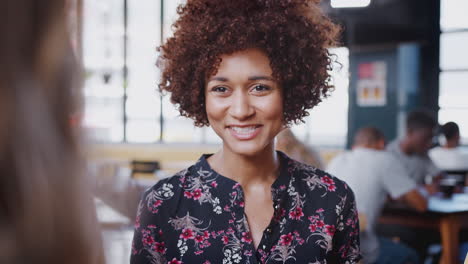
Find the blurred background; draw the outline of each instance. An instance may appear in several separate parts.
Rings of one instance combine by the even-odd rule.
[[[158,93],[159,71],[155,65],[157,56],[156,47],[172,34],[171,25],[177,17],[177,7],[184,0],[75,0],[73,7],[76,18],[74,40],[85,70],[83,111],[80,116],[91,144],[88,151],[90,173],[96,176],[96,192],[99,199],[98,213],[104,229],[104,243],[108,263],[127,263],[132,233],[132,221],[141,192],[156,181],[190,165],[203,153],[217,151],[220,140],[210,128],[195,128],[191,120],[181,117],[169,100],[169,96]],[[405,130],[404,121],[409,111],[424,108],[431,112],[441,125],[454,120],[460,126],[462,149],[467,152],[468,138],[468,32],[467,0],[327,0],[322,2],[322,7],[335,21],[343,26],[342,45],[330,50],[339,60],[331,75],[336,88],[329,98],[310,111],[305,123],[291,128],[296,137],[306,145],[314,147],[325,164],[338,153],[350,147],[355,132],[362,126],[371,125],[381,129],[389,141],[402,136]]]

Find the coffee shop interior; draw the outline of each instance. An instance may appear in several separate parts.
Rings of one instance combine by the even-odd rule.
[[[330,70],[335,89],[329,97],[311,110],[304,123],[293,126],[277,139],[277,148],[289,155],[326,171],[340,178],[340,172],[331,168],[334,159],[341,155],[355,151],[355,142],[363,128],[373,127],[385,141],[389,154],[392,141],[407,139],[409,120],[415,113],[432,118],[435,122],[431,136],[431,149],[420,155],[432,160],[439,172],[437,180],[424,178],[421,183],[437,185],[433,191],[421,191],[427,202],[423,209],[410,207],[405,201],[389,195],[373,226],[364,213],[359,215],[361,234],[371,228],[378,236],[411,249],[417,256],[418,261],[406,263],[464,263],[468,252],[468,19],[466,15],[468,0],[322,0],[319,7],[342,27],[340,46],[330,48],[330,53],[338,59]],[[174,29],[171,25],[178,18],[177,10],[186,0],[68,0],[66,5],[69,34],[73,50],[82,67],[81,101],[70,123],[80,128],[85,162],[82,166],[93,199],[105,263],[112,264],[128,263],[132,252],[132,239],[139,200],[144,191],[158,182],[191,165],[204,153],[214,153],[220,148],[221,140],[209,127],[196,127],[191,119],[183,117],[170,101],[170,94],[159,92],[160,69],[156,67],[158,55],[157,47],[170,37]],[[445,131],[453,131],[453,122],[457,125],[457,143],[452,147],[458,156],[445,157],[450,139]],[[359,209],[359,190],[355,190]],[[388,250],[381,244],[381,251]]]

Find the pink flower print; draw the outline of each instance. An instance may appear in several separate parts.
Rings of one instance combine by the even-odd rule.
[[[239,206],[242,207],[246,206],[245,205],[245,203],[243,202],[239,202]]]
[[[185,197],[189,198],[189,199],[193,197],[192,193],[187,191],[185,191],[184,194]]]
[[[329,185],[328,188],[328,190],[332,192],[336,191],[336,185]]]
[[[228,244],[229,240],[228,236],[223,236],[222,238],[223,244],[226,244],[224,245]]]
[[[208,231],[204,231],[203,235],[204,237],[204,238],[208,239],[210,237],[210,233]]]
[[[282,235],[280,238],[280,243],[283,245],[288,245],[286,246],[290,245],[293,239],[293,235],[290,233],[286,235]]]
[[[285,185],[281,185],[279,188],[281,189],[279,190],[285,190],[286,188],[286,186]]]
[[[246,250],[245,252],[244,250],[244,255],[247,256],[252,256],[252,251],[250,250]]]
[[[172,260],[167,263],[170,264],[183,264],[183,262],[182,261],[178,261],[176,258],[173,258]]]
[[[292,219],[299,220],[303,215],[304,217],[304,214],[302,210],[302,208],[298,207],[297,206],[294,210],[289,213],[289,217]]]
[[[205,239],[205,237],[201,235],[197,235],[196,237],[195,235],[195,241],[199,243],[204,241]]]
[[[242,236],[241,241],[246,243],[250,243],[252,242],[252,238],[251,237],[250,232],[242,232]]]
[[[196,254],[194,255],[199,255],[203,253],[205,251],[202,250],[197,251],[193,252]]]
[[[317,225],[315,224],[311,224],[309,225],[309,229],[311,232],[315,232],[317,229]]]
[[[142,241],[144,245],[150,246],[154,244],[155,242],[153,237],[149,235],[148,235],[144,236],[144,237]]]
[[[336,230],[336,228],[332,225],[326,225],[325,227],[325,231],[328,235],[333,236]]]
[[[201,189],[197,189],[193,191],[192,194],[194,200],[197,200],[201,197],[202,193]]]
[[[183,238],[185,240],[189,239],[193,239],[194,238],[193,231],[190,229],[187,228],[183,229],[181,234],[180,237],[181,238]]]
[[[323,221],[322,220],[318,220],[320,221],[317,221],[317,227],[321,228],[325,225]]]
[[[154,249],[155,249],[156,252],[164,254],[166,251],[165,243],[164,242],[158,243],[160,242],[156,242],[155,245]]]
[[[208,261],[206,261],[202,264],[211,264],[211,262],[207,260]]]
[[[162,201],[161,200],[157,200],[153,203],[153,207],[159,207],[162,203]]]
[[[321,178],[321,181],[327,185],[333,185],[335,184],[333,180],[329,177],[327,176],[325,176]]]
[[[212,181],[210,185],[215,188],[218,186],[218,185],[216,181],[213,181],[213,183]]]
[[[324,212],[324,209],[322,208],[320,208],[316,210],[316,213],[320,213]]]
[[[240,183],[236,183],[232,188],[233,189],[235,189],[239,187],[240,185]],[[234,193],[235,193],[235,192],[234,191]]]
[[[303,245],[305,242],[305,240],[301,238],[300,238],[298,239],[297,240],[299,245]]]

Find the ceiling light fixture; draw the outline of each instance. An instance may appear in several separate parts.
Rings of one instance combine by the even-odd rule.
[[[349,8],[366,7],[370,4],[371,0],[331,0],[331,6],[334,8]]]

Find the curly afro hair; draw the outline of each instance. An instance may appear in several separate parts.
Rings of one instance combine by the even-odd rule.
[[[176,104],[181,115],[194,119],[196,126],[209,125],[205,108],[205,81],[207,77],[215,74],[221,61],[219,56],[250,48],[257,48],[263,51],[269,58],[274,77],[283,88],[284,123],[288,124],[301,122],[308,114],[307,110],[312,108],[321,102],[333,88],[330,82],[329,71],[332,67],[332,59],[327,49],[335,44],[340,28],[322,13],[318,6],[319,0],[188,0],[186,4],[178,7],[179,19],[173,24],[174,34],[158,49],[161,53],[157,64],[162,70],[162,78],[159,87],[162,92],[166,91],[171,93],[171,101]]]

